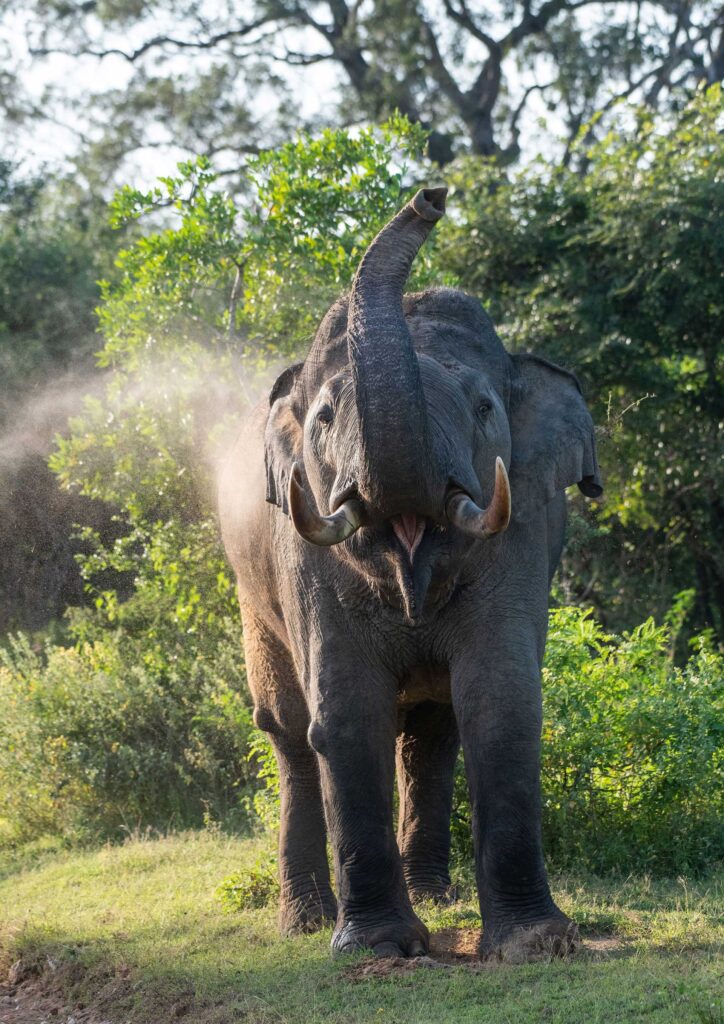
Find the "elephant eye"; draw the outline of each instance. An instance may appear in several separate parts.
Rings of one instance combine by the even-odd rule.
[[[324,405],[318,412],[316,418],[321,425],[326,427],[333,421],[333,412],[330,406]]]
[[[484,422],[489,416],[493,409],[493,403],[487,399],[483,399],[478,403],[477,412],[478,417]]]

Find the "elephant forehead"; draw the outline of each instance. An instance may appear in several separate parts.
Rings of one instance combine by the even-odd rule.
[[[468,367],[456,361],[442,362],[424,353],[419,353],[418,357],[423,389],[428,406],[442,414],[444,413],[453,417],[470,412],[471,400],[475,392],[480,390],[481,376],[477,375]]]
[[[479,333],[467,325],[426,318],[408,320],[416,351],[432,358],[442,365],[454,371],[461,366],[487,377],[499,393],[507,398],[510,388],[511,373],[510,358],[495,334]]]

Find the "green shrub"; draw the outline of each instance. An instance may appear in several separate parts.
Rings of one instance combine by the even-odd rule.
[[[233,589],[210,526],[185,527],[183,546],[167,524],[145,534],[144,576],[138,579],[135,594],[127,603],[117,604],[114,592],[98,595],[96,609],[76,614],[72,622],[75,645],[34,649],[24,636],[15,637],[0,655],[0,800],[0,839],[21,840],[48,833],[117,835],[119,829],[189,827],[242,814],[246,788],[255,775],[246,755],[251,729],[238,618],[231,600]]]
[[[585,867],[595,871],[623,872],[640,869],[662,874],[703,870],[724,855],[724,758],[721,745],[724,716],[724,658],[701,640],[685,668],[675,667],[671,655],[671,628],[648,621],[621,637],[606,633],[588,610],[566,607],[552,611],[543,680],[544,718],[542,744],[543,832],[547,859],[558,868]],[[458,861],[472,857],[469,798],[461,762],[456,777],[453,846]]]
[[[275,829],[279,826],[280,804],[280,787],[277,763],[270,739],[266,733],[255,730],[250,738],[248,758],[256,765],[256,778],[259,785],[251,797],[247,798],[247,809],[252,817],[256,819],[264,829]]]
[[[25,638],[17,638],[0,658],[0,699],[6,713],[0,723],[0,819],[8,839],[25,839],[44,834],[114,833],[120,828],[188,826],[250,812],[267,828],[278,824],[279,798],[277,770],[267,738],[252,729],[238,648],[239,632],[235,615],[198,634],[194,623],[181,641],[172,608],[155,594],[158,635],[153,643],[148,634],[149,611],[140,609],[138,595],[117,610],[119,628],[79,639],[74,647],[34,651]],[[619,638],[605,632],[588,611],[563,607],[552,612],[545,670],[542,760],[545,847],[550,861],[558,867],[583,866],[597,871],[645,869],[659,874],[702,870],[722,856],[724,659],[702,640],[683,669],[672,663],[670,628],[649,621]],[[472,850],[467,789],[461,766],[456,781],[453,845],[457,860],[469,860]],[[133,614],[145,625],[143,634],[134,633]]]
[[[685,667],[675,666],[671,651],[684,609],[676,607],[667,624],[659,627],[651,619],[621,637],[607,633],[587,610],[564,606],[551,612],[543,685],[544,717],[542,744],[543,830],[547,859],[558,869],[573,867],[601,871],[646,870],[660,875],[702,871],[719,861],[724,852],[724,659],[704,635],[693,642],[694,652]],[[278,825],[279,793],[276,765],[267,737],[257,733],[252,749],[260,764],[265,787],[255,793],[251,806],[266,827]],[[461,757],[456,774],[452,825],[453,855],[459,865],[472,861],[471,806]]]
[[[263,908],[278,898],[280,888],[274,860],[263,863],[259,863],[244,873],[234,873],[222,881],[216,891],[216,895],[226,912]]]
[[[664,873],[700,870],[724,855],[724,759],[721,742],[724,729],[724,659],[702,640],[683,669],[672,663],[670,628],[656,626],[651,619],[619,638],[605,632],[588,611],[562,607],[552,612],[544,678],[544,721],[543,744],[544,830],[548,852],[557,865],[584,864],[595,870],[628,870],[639,868]]]

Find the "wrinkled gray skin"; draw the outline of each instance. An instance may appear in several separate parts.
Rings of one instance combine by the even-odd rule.
[[[500,952],[510,941],[525,950],[543,942],[565,952],[573,943],[576,928],[552,902],[541,852],[539,758],[541,722],[540,672],[545,642],[549,585],[564,542],[565,488],[576,482],[589,497],[600,494],[593,428],[575,377],[537,357],[507,354],[479,302],[455,290],[435,289],[402,297],[414,255],[444,209],[445,189],[423,190],[375,239],[360,265],[350,296],[339,300],[324,318],[306,361],[285,371],[247,422],[222,477],[219,506],[226,549],[237,576],[255,723],[270,735],[279,764],[281,784],[281,929],[288,934],[335,920],[334,950],[374,949],[379,955],[417,955],[428,949],[429,935],[411,903],[426,896],[443,900],[448,892],[449,825],[454,762],[462,741],[472,803],[477,882],[483,923],[482,953]],[[449,496],[464,491],[481,508],[491,502],[498,455],[509,470],[513,517],[508,528],[477,540],[449,521]],[[289,515],[289,483],[294,463],[314,518],[334,513],[348,498],[363,524],[350,538],[329,547],[303,540]],[[331,888],[326,852],[327,830],[334,850],[337,898]],[[395,763],[401,804],[397,838],[392,827]]]

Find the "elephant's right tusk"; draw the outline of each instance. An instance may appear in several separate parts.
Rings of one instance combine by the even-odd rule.
[[[501,458],[497,456],[494,494],[489,506],[482,510],[465,491],[457,491],[447,500],[446,511],[448,520],[463,532],[476,538],[483,539],[504,531],[509,525],[511,514],[511,498],[509,482],[505,466]]]
[[[362,507],[358,499],[352,497],[346,501],[331,515],[324,517],[319,515],[310,503],[303,484],[301,470],[298,463],[294,463],[289,480],[288,498],[291,517],[296,530],[307,542],[320,546],[330,546],[338,544],[353,535],[362,523]]]

